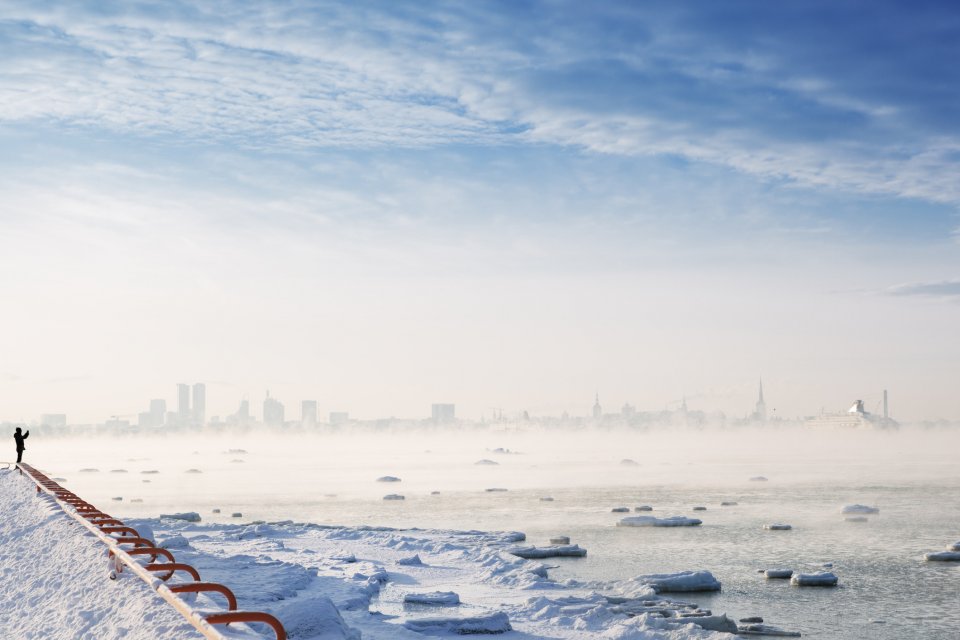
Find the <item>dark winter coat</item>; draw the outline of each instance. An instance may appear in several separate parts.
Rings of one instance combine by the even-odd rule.
[[[21,451],[25,450],[25,446],[23,441],[29,436],[29,431],[27,431],[21,435],[22,434],[15,433],[14,436],[16,443],[16,450]]]

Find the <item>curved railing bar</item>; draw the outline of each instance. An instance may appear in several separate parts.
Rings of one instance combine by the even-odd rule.
[[[282,624],[273,616],[269,614],[261,612],[243,611],[231,611],[233,612],[211,614],[206,616],[205,621],[211,624],[228,624],[234,622],[260,622],[265,623],[272,627],[276,635],[276,640],[286,640],[287,636]]]
[[[227,587],[218,583],[200,582],[177,584],[169,586],[170,590],[176,593],[197,593],[211,591],[218,592],[224,595],[228,602],[228,609],[234,612],[237,608],[237,601],[233,592]]]
[[[165,582],[174,575],[175,571],[183,571],[189,573],[196,582],[201,580],[199,572],[195,568],[188,564],[176,562],[169,562],[171,563],[148,564],[143,567],[145,570],[154,572],[161,571],[167,572],[167,576],[158,576],[160,580]]]

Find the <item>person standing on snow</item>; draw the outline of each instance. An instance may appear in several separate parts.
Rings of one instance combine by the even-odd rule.
[[[17,463],[21,462],[23,452],[25,449],[24,441],[29,435],[29,430],[21,435],[21,428],[17,427],[15,431],[14,438],[16,442],[17,458]]]

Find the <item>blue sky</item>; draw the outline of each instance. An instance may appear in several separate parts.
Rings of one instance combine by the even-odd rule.
[[[656,409],[686,394],[733,416],[747,411],[760,373],[787,415],[803,415],[890,387],[907,418],[960,417],[948,379],[960,372],[960,349],[953,340],[960,299],[960,70],[960,10],[950,3],[574,2],[377,3],[261,2],[12,2],[0,9],[0,282],[6,300],[45,319],[17,318],[3,337],[0,418],[26,418],[57,409],[92,420],[109,413],[129,414],[182,379],[223,381],[210,395],[215,412],[226,413],[242,394],[258,401],[267,385],[291,406],[304,397],[371,415],[420,415],[432,401],[456,401],[465,415],[480,416],[490,405],[544,412],[583,412],[596,388],[611,401]],[[65,328],[62,313],[80,316]]]

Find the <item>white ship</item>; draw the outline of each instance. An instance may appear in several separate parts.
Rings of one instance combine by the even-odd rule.
[[[889,418],[887,408],[887,394],[884,390],[883,403],[884,411],[882,416],[866,412],[863,400],[856,400],[852,406],[844,413],[822,413],[805,421],[806,426],[819,429],[867,429],[874,430],[895,428],[899,426],[897,422]]]

